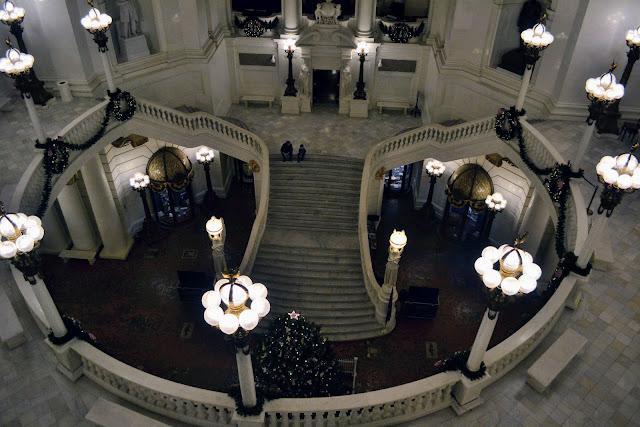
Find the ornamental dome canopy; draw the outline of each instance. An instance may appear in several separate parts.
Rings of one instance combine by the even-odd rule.
[[[488,173],[479,165],[475,163],[469,163],[461,166],[452,174],[447,183],[445,191],[451,204],[456,207],[462,207],[467,204],[475,211],[481,211],[486,208],[485,199],[494,192],[493,183]]]
[[[174,191],[179,191],[186,187],[193,177],[193,171],[191,162],[185,154],[179,149],[175,147],[163,147],[154,153],[149,160],[147,164],[146,171],[150,178],[152,190],[160,193],[165,191],[168,186]]]

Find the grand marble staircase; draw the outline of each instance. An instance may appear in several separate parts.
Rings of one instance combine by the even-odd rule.
[[[267,226],[261,242],[251,275],[254,280],[264,283],[269,290],[272,313],[266,319],[293,310],[322,325],[322,334],[334,341],[362,339],[381,335],[381,326],[375,321],[375,310],[366,292],[361,265],[357,234],[357,221],[360,185],[363,161],[331,156],[309,155],[303,162],[282,162],[281,156],[271,156],[271,186]]]

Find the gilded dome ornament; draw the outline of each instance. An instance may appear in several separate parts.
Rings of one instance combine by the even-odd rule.
[[[469,163],[461,166],[455,171],[449,179],[445,188],[445,192],[451,205],[458,208],[468,205],[474,212],[480,212],[486,209],[485,199],[494,192],[493,182],[487,172],[480,165],[473,163]]]
[[[191,182],[194,173],[191,162],[185,154],[179,149],[175,147],[164,147],[155,152],[147,163],[146,173],[150,178],[150,186],[153,191],[157,193],[163,193],[168,188],[177,192],[182,190]]]

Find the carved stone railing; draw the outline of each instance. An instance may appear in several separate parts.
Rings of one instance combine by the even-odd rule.
[[[163,379],[146,373],[121,362],[107,355],[84,341],[73,341],[72,346],[73,350],[81,357],[83,365],[82,369],[84,374],[98,384],[115,394],[141,407],[171,418],[197,425],[220,426],[232,425],[231,419],[235,408],[235,402],[228,394],[195,388]]]
[[[410,383],[382,390],[346,396],[306,399],[279,399],[267,402],[265,408],[267,426],[326,426],[361,425],[368,426],[395,425],[401,422],[416,419],[449,406],[452,400],[451,394],[453,387],[460,379],[460,373],[456,371],[443,373]]]

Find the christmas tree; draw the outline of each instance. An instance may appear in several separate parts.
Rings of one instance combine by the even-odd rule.
[[[345,394],[346,390],[343,379],[344,374],[331,348],[328,340],[321,336],[319,326],[294,312],[282,315],[274,320],[265,334],[262,344],[255,353],[256,376],[259,383],[265,388],[267,393],[277,397],[324,397]]]

